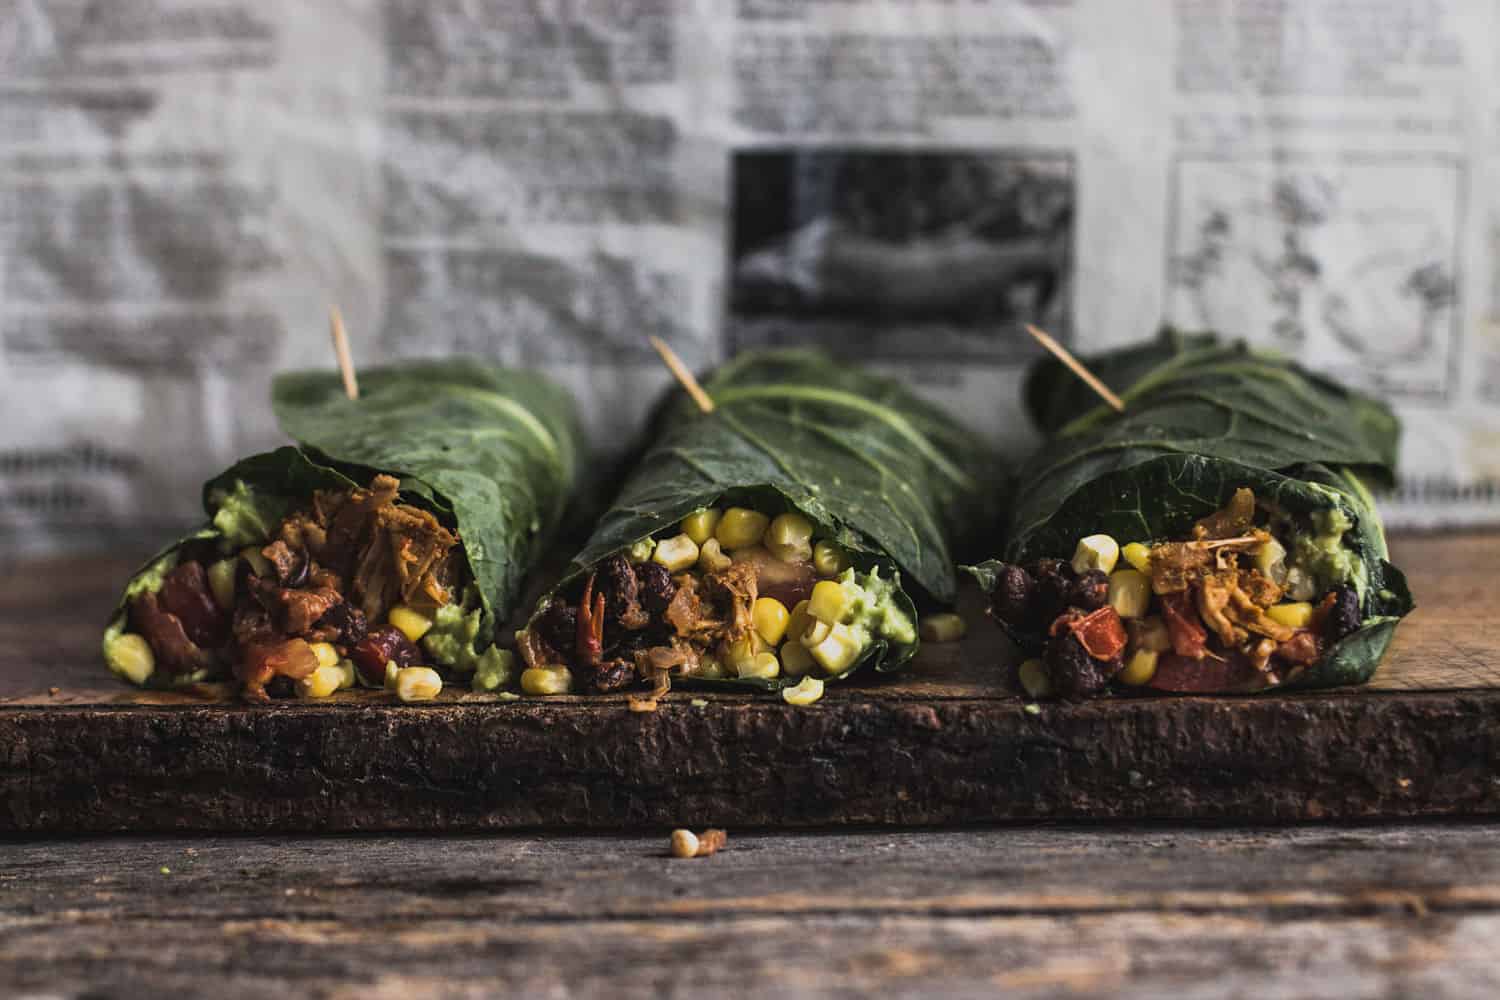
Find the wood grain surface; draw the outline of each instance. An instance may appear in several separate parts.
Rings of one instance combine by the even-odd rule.
[[[608,828],[670,824],[686,813],[714,823],[767,826],[863,823],[918,824],[1061,818],[1298,820],[1349,817],[1494,814],[1500,802],[1500,643],[1489,630],[1500,608],[1491,580],[1500,561],[1500,535],[1398,538],[1394,557],[1408,572],[1420,608],[1403,626],[1376,681],[1367,688],[1246,698],[1125,698],[1078,705],[1028,705],[1003,685],[1011,650],[970,604],[971,634],[963,643],[928,647],[911,673],[886,683],[832,687],[821,703],[801,710],[762,696],[674,693],[655,714],[630,713],[621,696],[511,701],[451,691],[431,705],[403,707],[379,692],[348,693],[324,703],[240,704],[221,688],[191,695],[142,693],[113,680],[98,661],[98,630],[130,565],[122,561],[79,560],[7,567],[0,592],[0,831],[484,829],[558,826]]]
[[[1137,826],[799,834],[730,834],[728,849],[706,860],[667,859],[664,837],[364,836],[300,838],[142,838],[6,844],[0,854],[0,995],[97,998],[157,996],[386,998],[425,996],[952,996],[1183,998],[1451,998],[1500,996],[1500,826],[1458,825],[1189,830]]]

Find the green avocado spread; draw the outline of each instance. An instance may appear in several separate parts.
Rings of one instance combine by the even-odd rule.
[[[512,653],[493,645],[478,653],[475,647],[483,611],[478,605],[478,594],[471,586],[466,592],[463,601],[451,603],[438,609],[433,617],[433,626],[422,639],[422,645],[433,661],[458,673],[473,675],[471,686],[475,691],[494,691],[508,684],[514,672],[514,657]]]
[[[273,529],[286,515],[289,505],[285,499],[260,493],[241,480],[236,480],[232,490],[218,499],[217,509],[211,522],[223,539],[223,547],[227,551],[262,542],[269,537]]]
[[[1362,594],[1365,583],[1365,565],[1356,552],[1345,543],[1346,534],[1355,527],[1354,522],[1340,506],[1326,510],[1314,512],[1311,517],[1313,531],[1296,534],[1288,564],[1315,580],[1319,592],[1353,583]]]
[[[899,645],[910,645],[916,641],[916,627],[910,616],[901,608],[898,598],[900,591],[895,579],[882,579],[877,566],[863,575],[850,568],[837,578],[851,601],[845,619],[850,626],[860,632],[862,642],[868,642],[870,634],[877,634]]]

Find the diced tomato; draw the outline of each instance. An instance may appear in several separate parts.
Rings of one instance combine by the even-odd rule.
[[[1111,660],[1120,654],[1125,648],[1127,637],[1123,622],[1113,607],[1107,605],[1087,615],[1075,626],[1074,633],[1092,658],[1102,660]]]
[[[1048,632],[1053,636],[1072,631],[1091,658],[1104,661],[1112,660],[1122,652],[1127,642],[1127,635],[1123,622],[1113,607],[1107,605],[1085,615],[1076,610],[1069,611],[1054,621]]]
[[[1174,653],[1179,656],[1199,661],[1205,656],[1207,634],[1192,603],[1189,591],[1161,595],[1163,618],[1167,626]]]

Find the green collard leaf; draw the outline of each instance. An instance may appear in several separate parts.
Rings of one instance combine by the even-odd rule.
[[[951,553],[994,522],[989,512],[996,496],[996,465],[986,444],[893,380],[878,377],[813,351],[774,351],[744,355],[718,370],[703,386],[717,404],[713,414],[700,413],[685,396],[672,400],[659,415],[656,437],[562,581],[576,579],[605,558],[671,526],[693,511],[723,502],[754,507],[770,514],[796,509],[863,563],[893,570],[925,600],[951,604],[956,588]],[[891,670],[909,661],[914,646],[873,651],[864,658],[879,670]],[[737,682],[744,687],[774,689],[780,682]]]
[[[1123,396],[1126,413],[1084,404],[1083,390],[1060,381],[1061,366],[1051,360],[1037,366],[1027,380],[1027,402],[1038,421],[1055,432],[1021,472],[1004,548],[1004,560],[1017,564],[1045,556],[1067,558],[1080,537],[1104,531],[1124,543],[1185,537],[1195,521],[1221,507],[1238,487],[1249,486],[1260,499],[1293,515],[1339,510],[1355,526],[1347,538],[1363,568],[1359,587],[1366,617],[1398,619],[1413,607],[1402,576],[1388,561],[1384,532],[1367,483],[1392,484],[1400,424],[1385,405],[1280,358],[1201,334],[1185,337],[1169,330],[1153,343],[1083,360],[1086,365]],[[1389,631],[1370,626],[1370,637],[1345,643],[1299,683],[1324,685],[1368,678],[1389,639]],[[994,575],[982,565],[968,570],[982,585]],[[1059,425],[1068,412],[1082,415]]]
[[[349,401],[336,373],[315,372],[284,374],[273,385],[273,406],[284,431],[300,443],[245,458],[204,485],[203,502],[210,525],[169,545],[131,579],[126,598],[174,567],[184,545],[227,545],[239,525],[273,523],[294,504],[305,503],[314,491],[364,485],[378,472],[400,477],[403,500],[429,510],[457,531],[485,613],[478,638],[483,646],[518,596],[524,578],[554,534],[569,503],[578,471],[582,435],[571,399],[563,389],[531,372],[514,371],[475,361],[453,360],[373,368],[360,373],[361,398]],[[111,620],[119,626],[124,599]]]

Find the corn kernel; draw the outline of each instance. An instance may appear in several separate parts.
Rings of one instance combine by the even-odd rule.
[[[674,573],[683,571],[691,567],[698,561],[700,553],[698,545],[686,534],[679,535],[658,541],[651,559]]]
[[[732,559],[723,553],[721,546],[716,538],[710,538],[701,544],[697,565],[699,569],[708,572],[717,572],[727,569],[732,563]]]
[[[722,515],[721,511],[716,508],[706,508],[687,515],[680,523],[680,530],[696,544],[700,546],[713,537]]]
[[[1048,697],[1051,693],[1051,684],[1041,660],[1034,658],[1024,661],[1020,666],[1018,672],[1018,678],[1023,689],[1029,697],[1041,699]]]
[[[527,694],[540,696],[566,694],[572,690],[572,674],[568,668],[560,666],[532,667],[522,672],[520,682],[522,690]]]
[[[323,642],[310,643],[310,648],[317,659],[319,667],[336,667],[341,659],[337,650],[331,643]]]
[[[790,512],[778,516],[771,521],[764,537],[765,545],[775,558],[785,563],[805,563],[812,559],[811,538],[813,527],[810,521],[800,513]]]
[[[789,704],[800,706],[809,705],[819,700],[824,692],[824,683],[822,679],[811,676],[806,676],[794,687],[783,688],[781,693],[784,700]]]
[[[963,638],[966,633],[966,623],[961,616],[950,612],[924,616],[919,623],[919,635],[925,641],[935,643],[953,642]]]
[[[256,575],[263,577],[269,577],[274,575],[274,569],[268,559],[254,546],[248,546],[240,551],[239,557],[247,561]]]
[[[848,594],[838,582],[829,580],[820,581],[813,587],[809,600],[808,612],[813,618],[831,625],[841,622],[848,610],[850,602]]]
[[[633,564],[639,564],[650,560],[656,547],[656,540],[648,537],[633,543],[626,551],[627,561]]]
[[[1103,534],[1096,534],[1081,539],[1076,547],[1072,562],[1072,567],[1076,573],[1082,574],[1095,569],[1108,574],[1112,572],[1118,560],[1120,552],[1117,542],[1110,536]]]
[[[442,689],[442,678],[436,671],[427,667],[415,666],[404,668],[399,672],[396,685],[397,696],[403,702],[427,701],[436,698]]]
[[[216,604],[223,610],[231,610],[234,604],[235,590],[235,581],[237,562],[233,559],[224,559],[210,565],[207,570],[207,579]]]
[[[1160,653],[1145,649],[1138,649],[1131,655],[1124,668],[1119,675],[1119,680],[1126,685],[1135,686],[1145,685],[1153,678],[1156,671]]]
[[[1123,569],[1110,574],[1108,582],[1108,602],[1121,617],[1127,619],[1144,617],[1149,607],[1151,596],[1151,586],[1148,577],[1137,569]]]
[[[737,675],[743,676],[745,671],[753,668],[753,658],[767,647],[756,631],[752,629],[739,639],[725,645],[721,659],[726,667]]]
[[[1252,552],[1254,566],[1264,575],[1280,585],[1287,581],[1286,551],[1283,545],[1274,538],[1269,538],[1257,547]]]
[[[1127,629],[1132,647],[1159,653],[1164,652],[1171,648],[1170,634],[1163,619],[1158,616],[1151,616],[1128,622]]]
[[[146,639],[140,635],[132,633],[123,633],[110,640],[106,645],[104,652],[107,665],[116,674],[138,686],[144,686],[155,671],[155,660],[154,653]]]
[[[850,668],[863,650],[862,646],[855,634],[846,625],[836,624],[830,627],[828,635],[821,641],[807,647],[812,657],[828,674],[835,675],[842,673]]]
[[[759,544],[769,524],[769,518],[760,512],[740,507],[730,507],[722,516],[715,530],[715,537],[723,549],[730,551]]]
[[[352,661],[348,659],[341,659],[336,666],[340,672],[340,689],[351,688],[356,687],[357,679],[356,669]]]
[[[781,646],[780,657],[783,673],[788,676],[801,676],[807,673],[811,669],[815,662],[805,646],[794,640],[789,640]]]
[[[383,686],[385,690],[394,691],[396,686],[401,667],[393,661],[388,660],[385,666],[385,670],[383,680]]]
[[[1289,602],[1276,605],[1269,608],[1266,613],[1273,620],[1281,624],[1294,629],[1306,628],[1310,623],[1313,612],[1313,606],[1308,602]]]
[[[756,632],[771,646],[779,644],[786,633],[790,617],[788,610],[779,600],[771,597],[760,597],[752,605],[752,619]]]
[[[411,642],[416,643],[430,630],[433,624],[432,618],[405,605],[399,605],[390,609],[387,615],[388,622],[402,632]]]
[[[800,642],[803,636],[814,621],[808,612],[809,601],[805,599],[796,603],[791,609],[786,634],[788,641]]]
[[[805,630],[797,637],[801,644],[809,649],[827,639],[833,628],[831,624],[809,616],[807,620],[808,624]]]
[[[311,699],[319,699],[329,697],[339,689],[343,674],[336,665],[318,667],[305,677],[296,681],[296,690],[299,697]]]
[[[819,575],[827,577],[835,577],[848,568],[850,564],[847,554],[842,548],[832,542],[819,541],[813,550],[812,562],[815,570]]]
[[[741,662],[736,676],[744,678],[774,679],[780,675],[781,665],[775,654],[768,651],[756,653],[748,663]]]
[[[1138,571],[1149,576],[1150,572],[1150,547],[1140,542],[1133,542],[1124,546],[1121,551],[1121,556],[1132,567]]]
[[[699,838],[688,829],[677,829],[672,832],[670,839],[670,850],[673,857],[681,859],[692,858],[696,856],[699,846]]]

